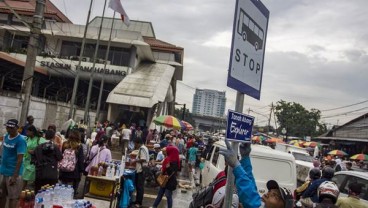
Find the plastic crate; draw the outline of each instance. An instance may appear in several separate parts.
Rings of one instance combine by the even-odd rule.
[[[90,184],[89,193],[95,195],[105,197],[109,197],[112,192],[113,192],[113,188],[114,182],[110,181],[96,179],[92,179]]]

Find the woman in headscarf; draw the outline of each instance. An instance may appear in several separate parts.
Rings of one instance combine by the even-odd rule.
[[[105,135],[103,135],[98,143],[99,144],[94,145],[91,149],[89,156],[88,156],[90,161],[91,161],[88,165],[85,170],[88,174],[91,168],[91,167],[96,166],[101,162],[105,162],[107,163],[111,162],[112,159],[111,152],[107,147],[108,137]]]
[[[168,208],[172,208],[173,203],[172,192],[176,189],[177,183],[177,176],[176,178],[177,173],[180,168],[179,150],[174,146],[169,146],[167,147],[166,148],[167,156],[164,160],[162,164],[162,170],[161,168],[162,173],[169,176],[168,182],[167,183],[165,187],[160,187],[158,194],[153,205],[154,208],[158,207],[161,201],[164,193],[167,199],[167,206]]]
[[[35,165],[31,163],[31,155],[35,154],[34,153],[34,150],[38,145],[46,142],[46,140],[40,136],[38,131],[35,126],[31,125],[30,125],[26,131],[27,139],[26,137],[27,146],[27,150],[23,160],[24,164],[24,171],[22,176],[23,180],[23,189],[25,189],[28,183],[28,181],[34,181],[35,179]]]

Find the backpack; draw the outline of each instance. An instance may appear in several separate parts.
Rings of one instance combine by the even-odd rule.
[[[69,149],[65,149],[63,153],[63,158],[58,165],[59,170],[65,172],[73,172],[75,169],[77,161],[76,155],[76,151],[70,148]]]
[[[192,208],[197,208],[204,207],[207,205],[212,203],[214,187],[219,183],[224,180],[226,180],[226,176],[224,176],[214,181],[208,185],[208,186],[201,189],[198,192],[194,193],[193,193],[192,197],[193,199],[189,207]]]

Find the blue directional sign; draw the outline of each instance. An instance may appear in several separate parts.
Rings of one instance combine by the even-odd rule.
[[[230,140],[241,142],[245,142],[250,141],[252,132],[252,129],[254,121],[254,117],[236,112],[231,110],[228,111],[227,123],[226,138]]]

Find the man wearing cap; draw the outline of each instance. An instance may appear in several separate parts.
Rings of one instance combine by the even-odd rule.
[[[348,197],[339,197],[335,205],[341,208],[367,208],[368,206],[368,204],[362,201],[359,196],[362,190],[362,187],[365,185],[355,182],[348,184],[349,191],[348,192]]]
[[[273,180],[269,180],[266,185],[268,190],[268,192],[262,196],[262,200],[267,208],[271,207],[274,208],[290,208],[294,207],[294,202],[292,194],[290,190],[286,188],[282,187],[279,187],[278,183]]]
[[[0,173],[4,176],[0,186],[3,194],[2,197],[8,196],[9,202],[9,207],[16,207],[17,202],[21,192],[22,186],[22,182],[21,175],[23,171],[23,155],[25,154],[27,146],[24,136],[20,135],[17,130],[18,128],[18,121],[15,119],[9,119],[5,125],[6,127],[7,133],[4,138],[3,145],[3,149],[2,158],[4,159],[0,168]],[[6,198],[0,199],[0,207],[5,207]]]
[[[252,167],[249,155],[251,151],[251,143],[241,144],[239,149],[241,156],[240,162],[238,161],[236,153],[232,149],[227,139],[225,141],[227,149],[220,149],[219,153],[224,155],[226,163],[233,168],[233,173],[235,177],[235,182],[238,193],[239,199],[243,207],[256,208],[261,207],[261,199],[258,193],[254,177],[252,171]],[[268,192],[262,196],[262,200],[267,208],[292,208],[294,203],[292,198],[291,191],[285,188],[280,187],[276,181],[270,180],[267,184]]]

